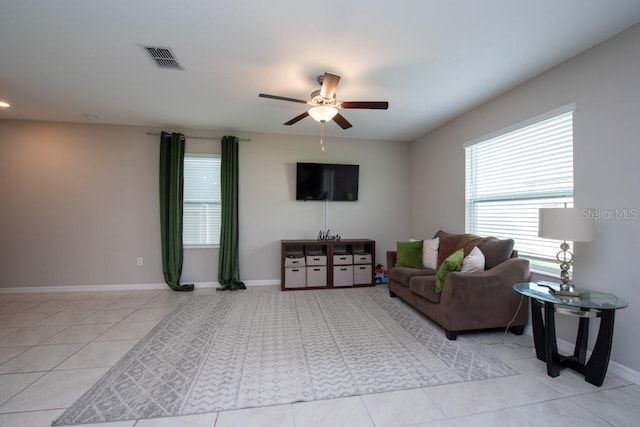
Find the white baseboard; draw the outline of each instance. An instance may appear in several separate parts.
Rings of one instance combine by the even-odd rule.
[[[243,283],[248,287],[271,286],[275,285],[280,286],[281,280],[243,280]],[[216,288],[220,287],[219,282],[195,282],[194,284],[196,288]]]
[[[616,362],[610,360],[608,366],[607,373],[613,374],[630,383],[640,384],[640,372],[634,370]],[[575,346],[575,344],[561,339],[556,339],[558,351],[563,354],[573,354]],[[533,337],[533,331],[531,325],[527,325],[525,328],[525,334]],[[587,357],[591,357],[591,351],[587,350]]]
[[[165,289],[169,287],[163,283],[148,283],[146,284],[122,284],[100,285],[57,286],[43,286],[17,287],[0,288],[0,293],[41,293],[64,292],[111,291],[153,290]]]
[[[275,285],[279,286],[281,285],[281,281],[276,279],[272,280],[246,280],[242,282],[244,282],[246,286],[250,287],[259,286],[271,286]]]
[[[617,376],[631,383],[636,384],[640,384],[640,372],[636,371],[618,363],[610,361],[608,371]]]
[[[196,289],[201,288],[216,288],[220,287],[219,282],[193,282],[194,286]],[[187,282],[185,283],[189,283],[191,282]]]
[[[611,373],[631,383],[640,384],[640,372],[634,370],[616,362],[610,360],[608,366],[607,373]],[[574,353],[575,344],[561,339],[557,339],[558,351],[563,354],[569,355]],[[587,359],[591,356],[592,350],[587,350]]]
[[[14,287],[0,288],[0,294],[23,293],[44,293],[61,292],[114,291],[154,290],[160,290],[169,289],[165,283],[149,283],[145,284],[121,284],[99,285],[57,286],[44,286]],[[280,280],[249,280],[244,282],[247,287],[262,286],[280,285]],[[220,287],[219,282],[195,282],[194,285],[197,288],[216,288]]]

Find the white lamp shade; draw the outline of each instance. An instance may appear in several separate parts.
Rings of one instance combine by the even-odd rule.
[[[312,118],[321,123],[324,123],[330,120],[337,114],[337,110],[335,107],[327,106],[319,105],[321,106],[316,106],[311,108],[308,112],[312,117]]]
[[[593,221],[588,216],[584,215],[581,209],[573,208],[541,208],[539,211],[539,225],[538,236],[544,238],[567,241],[591,241],[593,237],[593,230],[594,226]]]

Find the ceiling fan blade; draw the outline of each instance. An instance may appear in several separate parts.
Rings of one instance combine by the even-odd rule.
[[[340,106],[345,109],[388,109],[388,102],[375,102],[359,101],[354,102],[340,102]]]
[[[266,94],[260,93],[258,96],[260,97],[285,101],[307,104],[307,101],[302,100],[293,98],[279,96]]]
[[[345,119],[341,114],[337,113],[333,118],[332,120],[336,122],[342,129],[347,129],[353,126],[352,125],[352,124]]]
[[[286,125],[292,125],[305,118],[310,115],[309,114],[308,112],[305,112],[297,116],[285,123],[283,124]]]
[[[324,76],[321,90],[320,95],[324,98],[333,98],[338,84],[340,79],[340,76],[333,74],[325,72]]]

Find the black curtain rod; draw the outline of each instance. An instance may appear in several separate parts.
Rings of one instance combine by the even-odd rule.
[[[191,136],[190,136],[185,135],[185,138],[189,139],[193,139],[212,140],[218,141],[222,138],[209,137]],[[155,136],[159,136],[162,134],[151,132],[147,132],[146,134],[148,135]],[[252,140],[250,139],[244,139],[240,138],[237,140],[242,141],[249,142]]]

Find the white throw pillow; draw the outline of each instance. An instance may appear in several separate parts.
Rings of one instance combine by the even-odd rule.
[[[434,239],[424,240],[423,243],[423,264],[425,268],[436,269],[437,267],[438,252],[439,246],[439,237]]]
[[[484,271],[485,261],[485,256],[478,247],[474,247],[469,254],[469,255],[464,258],[462,266],[460,272],[466,273],[470,273]]]

